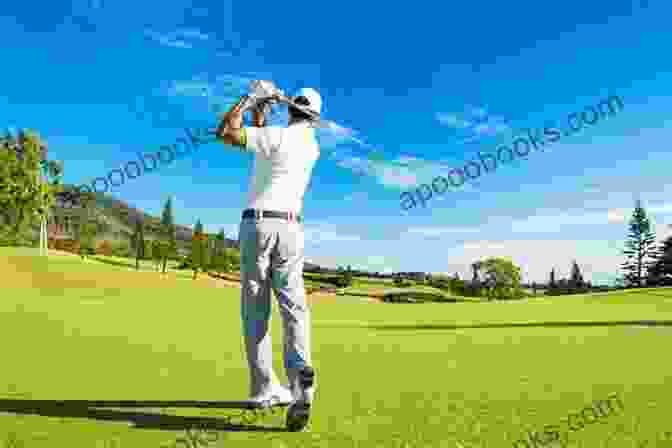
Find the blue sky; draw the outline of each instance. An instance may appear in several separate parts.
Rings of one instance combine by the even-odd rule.
[[[50,158],[65,160],[65,182],[81,184],[137,158],[136,153],[155,151],[183,136],[183,127],[215,127],[218,108],[227,109],[250,79],[272,79],[289,93],[302,86],[317,88],[323,97],[323,116],[339,126],[321,132],[322,156],[317,164],[304,206],[307,259],[328,266],[344,265],[382,271],[469,272],[469,263],[490,256],[507,256],[522,267],[525,281],[545,281],[552,267],[563,277],[575,258],[588,278],[601,283],[614,277],[623,259],[620,253],[635,199],[641,198],[649,210],[659,239],[672,234],[672,187],[669,176],[672,129],[670,90],[672,62],[668,56],[670,3],[657,0],[597,2],[567,1],[557,7],[533,1],[385,4],[346,1],[326,3],[300,1],[269,3],[210,1],[132,2],[125,0],[55,0],[36,8],[32,3],[16,2],[4,5],[0,24],[4,36],[3,57],[13,68],[0,70],[0,124],[37,130],[50,146]],[[199,217],[209,232],[223,229],[236,238],[251,165],[251,157],[216,142],[199,148],[194,154],[112,189],[113,195],[158,216],[166,198],[174,196],[177,222],[192,226]],[[402,211],[400,194],[475,159],[476,151],[491,152],[524,128],[542,128],[552,121],[563,127],[567,115],[612,95],[620,96],[625,106],[622,111],[525,158],[498,168],[463,187],[429,199],[426,206]],[[366,158],[373,149],[377,155],[373,163]]]

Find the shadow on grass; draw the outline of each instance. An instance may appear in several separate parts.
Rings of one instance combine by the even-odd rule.
[[[468,329],[508,328],[527,327],[598,327],[621,326],[672,326],[672,321],[664,320],[649,320],[641,321],[620,321],[598,322],[594,321],[578,322],[541,322],[519,323],[493,323],[466,325],[444,325],[438,324],[402,325],[370,325],[366,328],[377,330],[445,330]]]
[[[196,428],[238,432],[242,431],[271,432],[288,432],[286,428],[234,424],[230,423],[230,417],[190,417],[133,411],[126,412],[98,408],[191,408],[230,409],[239,409],[252,410],[261,408],[244,401],[123,401],[53,400],[34,400],[0,399],[0,413],[29,414],[47,417],[60,417],[81,418],[108,421],[124,421],[131,422],[135,428],[170,430],[184,430]]]
[[[471,301],[462,297],[441,295],[442,294],[425,291],[413,290],[398,290],[394,291],[390,291],[379,297],[384,303],[464,303]]]
[[[647,291],[634,291],[636,292],[632,292],[632,294],[652,295],[653,295],[666,298],[668,299],[672,299],[672,294],[660,294]]]

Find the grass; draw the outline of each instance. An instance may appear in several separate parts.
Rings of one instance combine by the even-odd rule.
[[[311,432],[303,433],[259,431],[220,431],[216,447],[432,447],[461,448],[510,447],[529,430],[540,430],[616,392],[626,407],[621,414],[568,434],[570,448],[672,447],[664,438],[672,435],[672,365],[669,348],[672,327],[637,325],[635,321],[672,321],[672,288],[496,303],[425,304],[421,306],[371,304],[353,300],[313,304],[313,351],[319,386]],[[0,394],[44,400],[238,400],[246,398],[247,370],[242,347],[238,291],[174,275],[165,275],[71,257],[38,258],[32,249],[0,248],[0,334],[4,343],[0,374]],[[13,437],[26,447],[119,448],[194,447],[175,440],[186,435],[183,428],[137,428],[113,420],[0,413],[0,446]],[[276,313],[272,322],[275,371],[283,378],[281,351],[281,322]],[[167,409],[172,415],[224,417],[235,414],[232,410]],[[283,416],[268,417],[257,425],[283,428]]]

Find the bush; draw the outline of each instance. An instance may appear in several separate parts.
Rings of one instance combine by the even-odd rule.
[[[24,234],[16,235],[11,235],[5,234],[0,237],[0,247],[39,247],[39,239],[37,240],[37,244],[35,244],[35,240]]]
[[[590,288],[583,287],[581,288],[551,288],[547,290],[545,295],[550,296],[570,295],[577,294],[583,294],[591,292]]]
[[[672,277],[665,277],[659,280],[661,281],[658,282],[658,286],[672,286]]]
[[[450,290],[450,282],[444,279],[434,280],[435,279],[428,281],[428,285],[434,288],[440,289],[443,290]]]
[[[15,238],[0,238],[0,247],[16,247],[21,245],[19,240]]]
[[[405,279],[399,276],[398,276],[394,278],[394,285],[398,287],[409,287],[415,285],[412,281]]]
[[[440,294],[424,291],[410,291],[408,292],[386,293],[382,300],[388,303],[423,303],[427,302],[440,303],[456,303],[458,300],[452,297],[445,297]]]
[[[462,280],[453,278],[448,281],[448,288],[453,294],[462,296],[466,296],[468,292],[467,291],[466,283]]]
[[[193,269],[193,267],[191,259],[189,256],[183,256],[179,259],[180,263],[175,269],[180,270],[189,270]]]
[[[349,280],[346,276],[342,276],[336,278],[334,283],[337,287],[342,288],[351,286],[352,282],[352,281],[351,277]]]
[[[112,253],[114,256],[128,258],[135,258],[135,252],[131,250],[130,242],[121,240],[123,241],[119,241],[112,245]]]

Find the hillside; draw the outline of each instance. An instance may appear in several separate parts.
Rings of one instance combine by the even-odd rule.
[[[95,206],[98,216],[98,220],[106,224],[105,238],[114,240],[129,239],[134,231],[136,219],[140,218],[145,226],[145,239],[157,239],[160,234],[160,217],[153,216],[138,208],[131,206],[122,200],[100,193],[96,193]],[[190,250],[193,231],[193,227],[176,223],[176,236],[178,247],[184,251]],[[53,211],[56,216],[72,215],[78,207],[65,200],[65,195],[57,195],[57,206]],[[309,271],[326,272],[330,270],[313,263],[304,262],[304,270]],[[239,244],[237,239],[226,238],[225,243],[226,247],[239,249]],[[74,185],[65,185],[64,191],[74,192]]]
[[[131,206],[122,200],[99,193],[95,193],[95,207],[99,221],[104,222],[106,226],[105,236],[114,239],[130,238],[134,231],[136,221],[139,217],[145,225],[145,239],[157,239],[160,234],[160,218],[151,215],[138,208]],[[176,223],[176,237],[179,248],[188,249],[192,241],[193,230],[191,226]],[[53,211],[56,216],[72,215],[75,210],[80,207],[64,200],[60,194],[57,198],[57,205]],[[238,248],[238,240],[226,238],[226,248]],[[66,185],[64,191],[73,191],[74,186]]]

